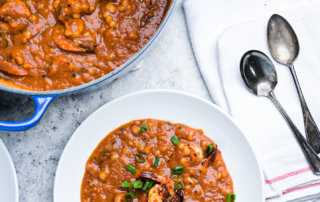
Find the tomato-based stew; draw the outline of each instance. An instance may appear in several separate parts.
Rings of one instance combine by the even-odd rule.
[[[0,82],[20,88],[41,91],[63,89],[80,85],[101,77],[114,70],[125,62],[143,47],[155,32],[162,21],[172,0],[52,0],[0,0]]]
[[[183,201],[198,201],[233,202],[235,198],[232,179],[223,160],[222,155],[217,145],[212,140],[205,136],[202,130],[194,129],[182,124],[175,124],[165,121],[150,119],[132,121],[120,127],[109,134],[101,141],[88,160],[86,164],[86,168],[82,183],[81,192],[81,202],[111,201],[118,202],[122,201],[147,202],[153,202],[170,201],[174,202]]]

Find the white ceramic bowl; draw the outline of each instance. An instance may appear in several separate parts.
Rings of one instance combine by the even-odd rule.
[[[87,118],[74,133],[67,145],[62,155],[57,169],[54,188],[54,202],[80,202],[80,190],[85,168],[86,161],[98,144],[107,134],[123,124],[136,119],[152,118],[156,119],[167,120],[176,123],[182,123],[194,128],[202,129],[207,136],[217,143],[233,180],[235,192],[237,196],[236,202],[260,202],[264,201],[263,194],[263,176],[261,170],[254,153],[250,145],[241,131],[231,118],[210,102],[201,98],[181,92],[165,90],[153,90],[134,93],[114,100],[104,105]]]
[[[16,173],[13,162],[12,161],[9,153],[4,144],[0,138],[0,201],[3,202],[18,202],[19,200],[18,184],[17,179]]]

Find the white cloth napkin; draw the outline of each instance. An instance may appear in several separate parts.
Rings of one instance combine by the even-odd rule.
[[[240,75],[239,66],[240,59],[243,53],[251,49],[257,49],[269,54],[266,38],[266,29],[268,18],[275,12],[282,14],[294,27],[299,39],[301,51],[295,63],[297,73],[307,102],[315,120],[320,127],[320,90],[316,89],[320,86],[320,36],[320,5],[310,1],[288,1],[284,0],[268,1],[240,1],[226,0],[222,1],[208,0],[186,0],[184,4],[187,22],[194,51],[200,69],[207,84],[209,90],[215,102],[223,108],[228,110],[243,130],[252,144],[264,171],[266,182],[266,199],[277,197],[276,200],[283,201],[295,200],[300,201],[304,198],[311,196],[311,198],[320,193],[320,177],[313,175],[291,131],[277,109],[268,99],[255,96],[248,91],[243,83]],[[275,62],[279,81],[275,92],[280,101],[300,130],[304,135],[304,128],[301,110],[296,91],[288,68]],[[259,18],[261,19],[241,24],[238,23]],[[289,7],[291,10],[284,12],[279,12]],[[240,24],[227,29],[224,28],[235,24]],[[312,6],[303,6],[308,4]]]

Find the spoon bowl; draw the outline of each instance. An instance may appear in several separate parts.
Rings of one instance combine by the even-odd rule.
[[[268,41],[268,45],[274,59],[278,62],[285,65],[292,65],[294,61],[298,55],[299,51],[299,46],[298,39],[293,29],[290,25],[286,20],[286,19],[279,15],[275,14],[274,13],[269,20],[268,24],[267,33]]]
[[[242,58],[240,64],[240,69],[241,75],[248,89],[254,94],[261,96],[268,96],[272,92],[275,87],[277,83],[277,74],[274,66],[271,60],[263,52],[252,50],[245,53]]]

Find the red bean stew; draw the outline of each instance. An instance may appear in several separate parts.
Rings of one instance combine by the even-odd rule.
[[[40,91],[64,89],[83,84],[103,76],[114,70],[124,63],[145,45],[155,32],[162,21],[172,0],[52,0],[0,0],[0,82],[19,88]]]
[[[175,124],[165,121],[150,119],[132,121],[118,128],[105,137],[99,144],[91,155],[86,164],[86,168],[82,183],[81,192],[81,202],[108,201],[112,201],[116,202],[125,201],[146,201],[150,202],[173,201],[198,201],[233,202],[235,198],[232,179],[227,169],[217,145],[212,140],[205,136],[202,130],[194,129],[182,124]]]

